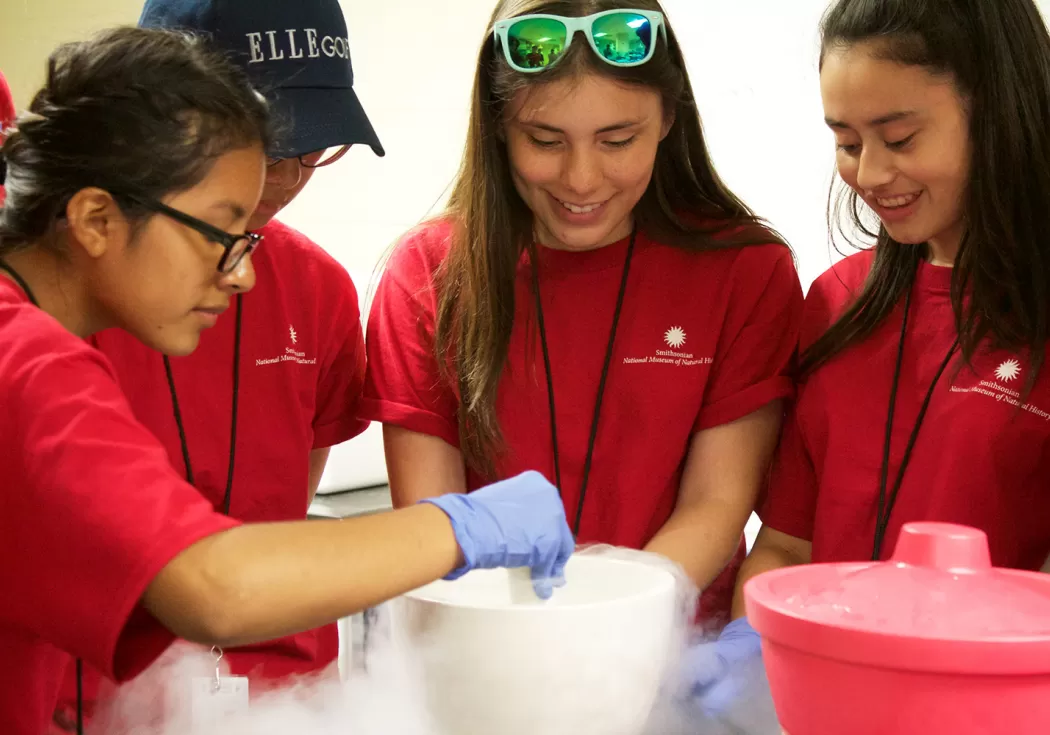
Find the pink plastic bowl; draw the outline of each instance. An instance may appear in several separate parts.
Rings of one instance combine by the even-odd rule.
[[[950,524],[915,523],[904,526],[892,561],[877,563],[823,564],[785,568],[762,574],[744,585],[749,622],[762,635],[764,661],[780,724],[791,735],[1050,735],[1050,575],[992,568],[984,532]]]

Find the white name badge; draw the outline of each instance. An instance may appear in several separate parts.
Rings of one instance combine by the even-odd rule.
[[[247,677],[196,677],[192,680],[191,701],[191,716],[194,728],[218,724],[224,720],[246,712],[249,707],[249,683]]]

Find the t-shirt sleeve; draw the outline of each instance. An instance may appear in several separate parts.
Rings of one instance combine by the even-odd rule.
[[[358,405],[364,383],[366,367],[366,353],[357,292],[351,278],[340,268],[336,269],[339,280],[336,291],[337,297],[327,304],[321,305],[331,325],[326,353],[320,366],[316,408],[313,426],[314,433],[313,448],[333,446],[353,438],[367,429],[369,422],[360,417]]]
[[[42,335],[17,341],[0,359],[0,375],[4,375],[4,421],[0,436],[13,475],[3,478],[0,583],[5,592],[0,621],[52,643],[119,681],[132,677],[151,663],[174,638],[138,604],[149,583],[170,560],[198,540],[236,525],[235,521],[214,512],[210,504],[175,474],[161,445],[135,420],[103,355],[74,338],[59,340],[60,348],[44,341],[58,329],[45,324]]]
[[[798,397],[787,413],[783,431],[772,463],[767,492],[759,507],[758,514],[765,525],[797,538],[812,541],[819,491],[819,485],[809,441],[813,427],[808,427],[803,410],[806,404],[806,381],[804,376],[799,383]],[[862,282],[871,255],[864,254],[840,263],[815,280],[806,296],[800,333],[800,349],[805,349],[822,335],[855,296],[857,285]]]
[[[425,232],[408,235],[396,249],[378,286],[370,310],[367,332],[368,369],[361,409],[362,417],[440,438],[455,447],[459,446],[457,413],[458,401],[455,390],[440,374],[434,348],[437,297],[434,281],[434,266],[428,258],[425,244],[429,234]]]
[[[763,524],[783,533],[808,541],[812,540],[818,490],[818,484],[813,464],[805,442],[805,435],[799,423],[797,411],[794,406],[788,412],[782,434],[772,463],[767,493],[758,510],[758,514]]]
[[[735,280],[728,296],[729,300],[706,394],[694,427],[697,431],[728,423],[743,417],[778,399],[793,396],[792,372],[802,313],[803,298],[797,273],[788,248],[776,245],[744,247],[730,276]]]

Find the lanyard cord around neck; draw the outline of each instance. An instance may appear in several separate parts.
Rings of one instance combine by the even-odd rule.
[[[891,442],[896,400],[903,363],[903,356],[914,285],[909,287],[906,297],[887,416],[880,478],[876,524],[871,561],[879,561],[891,513],[896,502],[906,469],[909,463],[914,446],[937,384],[959,346],[959,340],[957,336],[939,367],[926,394],[910,436],[895,479],[893,487],[887,501],[887,484],[888,480]]]
[[[11,267],[4,261],[0,259],[0,269],[6,272],[23,291],[31,304],[39,308],[39,304],[31,289],[25,280]]]
[[[236,294],[235,329],[233,351],[232,396],[230,436],[228,466],[225,490],[223,495],[222,512],[228,516],[230,512],[235,465],[239,388],[239,372],[242,323],[243,294]],[[172,367],[169,357],[165,355],[163,360],[173,407],[173,411],[179,437],[181,451],[186,473],[187,482],[194,485],[194,475],[188,446],[188,442],[175,385]]]
[[[609,339],[599,383],[582,475],[581,486],[573,531],[574,535],[578,535],[582,519],[586,494],[598,429],[603,396],[613,353],[618,324],[623,305],[636,238],[636,231],[632,231],[624,263]],[[557,431],[554,386],[543,312],[537,263],[533,262],[532,267],[533,289],[545,368],[550,416],[551,438],[557,489],[562,493],[562,485]]]

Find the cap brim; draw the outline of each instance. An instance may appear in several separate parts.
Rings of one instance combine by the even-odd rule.
[[[268,94],[276,130],[276,138],[270,152],[274,157],[289,158],[328,148],[354,144],[368,144],[377,156],[384,156],[385,152],[353,88],[278,88]]]

